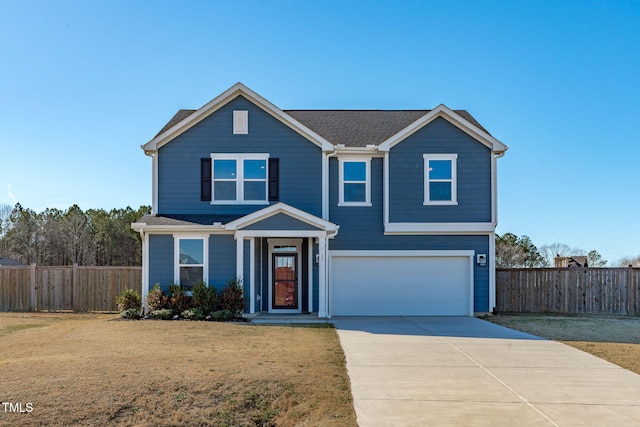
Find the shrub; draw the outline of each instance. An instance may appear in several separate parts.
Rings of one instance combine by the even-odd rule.
[[[234,318],[234,314],[229,310],[219,310],[211,313],[210,317],[211,316],[212,320],[217,321],[228,321],[233,319]]]
[[[173,312],[171,309],[165,308],[166,309],[155,310],[150,312],[149,315],[150,318],[155,319],[168,320],[172,318],[173,316]]]
[[[220,298],[220,308],[223,310],[228,310],[235,316],[241,316],[244,311],[245,303],[241,281],[237,279],[233,279],[228,283],[227,287],[222,290]]]
[[[192,299],[179,285],[175,284],[171,284],[169,287],[168,308],[170,308],[174,314],[180,315],[184,311],[189,309],[193,307]]]
[[[158,283],[156,283],[153,288],[148,294],[147,299],[147,304],[150,311],[155,311],[168,308],[169,304],[168,297],[163,291]]]
[[[209,286],[205,283],[201,281],[194,284],[192,290],[192,296],[193,306],[201,308],[202,313],[208,313],[215,310],[217,305],[218,300],[217,295],[217,290],[214,286]]]
[[[126,311],[131,309],[135,309],[140,312],[142,307],[142,303],[141,296],[137,291],[130,289],[125,289],[120,293],[116,299],[117,309],[121,312]]]
[[[204,320],[206,316],[206,315],[202,308],[200,307],[193,307],[195,308],[188,309],[184,311],[181,313],[181,317],[191,320]]]
[[[142,309],[130,308],[120,312],[120,316],[123,318],[128,319],[139,319],[142,317],[141,310]]]

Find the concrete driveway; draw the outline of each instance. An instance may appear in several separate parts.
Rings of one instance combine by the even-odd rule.
[[[383,317],[339,318],[331,319],[337,329],[345,355],[359,427],[376,426],[621,426],[640,425],[640,376],[610,363],[565,345],[516,331],[471,317]]]

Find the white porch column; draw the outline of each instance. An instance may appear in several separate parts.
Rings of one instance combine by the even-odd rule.
[[[322,236],[319,240],[319,298],[318,317],[328,317],[328,295],[327,270],[327,248],[326,244],[327,238]]]
[[[243,281],[244,256],[244,240],[243,236],[236,236],[236,277],[239,281]]]
[[[145,313],[148,311],[147,302],[147,296],[149,292],[149,235],[142,230],[140,231],[142,243],[142,283],[141,285],[142,307]]]
[[[249,240],[250,248],[250,279],[249,287],[250,291],[249,302],[249,313],[253,314],[256,310],[255,309],[255,274],[255,238],[252,236]]]

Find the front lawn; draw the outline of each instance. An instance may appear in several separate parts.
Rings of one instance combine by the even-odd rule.
[[[501,315],[486,317],[485,320],[515,329],[561,342],[592,354],[636,373],[640,374],[640,317],[588,316],[570,316],[519,314],[517,315]]]
[[[0,401],[12,404],[0,406],[0,425],[102,425],[109,424],[147,426],[165,425],[242,426],[292,426],[296,425],[355,426],[356,422],[343,353],[334,328],[287,327],[209,322],[175,321],[122,321],[116,315],[23,313],[0,313],[0,370],[2,377]]]

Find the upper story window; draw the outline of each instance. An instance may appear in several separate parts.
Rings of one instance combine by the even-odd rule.
[[[268,154],[212,154],[212,204],[235,204],[240,203],[267,204],[268,166]]]
[[[424,154],[424,205],[453,205],[457,204],[457,154]]]
[[[340,159],[339,164],[339,205],[350,206],[371,206],[370,195],[371,180],[370,165],[370,159]]]

